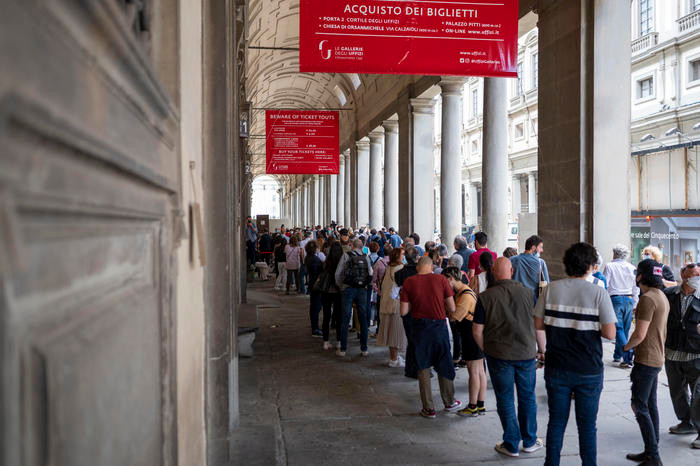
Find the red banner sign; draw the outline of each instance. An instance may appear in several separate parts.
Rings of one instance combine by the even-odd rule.
[[[517,77],[518,0],[478,0],[470,1],[448,0],[439,1],[427,0],[300,0],[300,72],[364,73]]]
[[[335,111],[302,111],[266,110],[266,174],[339,174],[339,113]]]

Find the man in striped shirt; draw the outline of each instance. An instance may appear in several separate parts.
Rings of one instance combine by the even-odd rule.
[[[577,422],[579,433],[579,453],[583,466],[596,465],[596,422],[600,395],[603,387],[603,369],[601,336],[612,340],[615,336],[615,325],[617,321],[611,301],[605,289],[588,282],[587,278],[594,270],[597,260],[596,248],[586,243],[576,243],[565,252],[564,263],[568,278],[551,283],[540,297],[535,308],[535,328],[547,332],[545,380],[548,397],[549,417],[546,446],[546,465],[559,465],[564,433],[568,420],[572,395],[575,395]]]

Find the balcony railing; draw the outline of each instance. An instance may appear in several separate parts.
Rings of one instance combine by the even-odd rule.
[[[677,20],[679,27],[679,32],[683,33],[700,27],[700,10],[697,10]]]
[[[658,44],[658,32],[652,32],[641,37],[635,40],[631,43],[632,54],[637,54]]]

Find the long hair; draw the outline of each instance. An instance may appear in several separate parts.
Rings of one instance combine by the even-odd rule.
[[[495,282],[495,278],[492,272],[492,268],[494,264],[494,260],[492,254],[486,251],[480,255],[479,260],[482,272],[486,274],[487,284],[487,288],[490,288]]]
[[[338,242],[334,242],[330,248],[329,253],[324,265],[326,272],[335,274],[338,265],[343,255],[343,250],[341,244]]]

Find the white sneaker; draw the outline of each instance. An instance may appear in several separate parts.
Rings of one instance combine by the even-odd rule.
[[[508,450],[503,443],[500,443],[495,446],[495,450],[499,453],[510,457],[518,457],[519,453],[517,452],[513,453]]]
[[[361,356],[365,357],[369,356],[369,355],[368,351],[362,351],[361,354]]]
[[[328,341],[324,341],[323,344],[323,349],[325,350],[329,350],[333,347],[331,345]]]
[[[338,356],[343,357],[344,357],[346,353],[344,352],[346,351],[340,351],[342,350],[338,349],[335,354]]]
[[[527,447],[522,447],[522,451],[526,453],[532,453],[544,447],[544,443],[542,439],[541,438],[537,438],[535,443],[531,446],[526,448]]]
[[[396,360],[390,360],[388,364],[389,367],[392,368],[401,368],[405,367],[405,363],[400,357]]]

